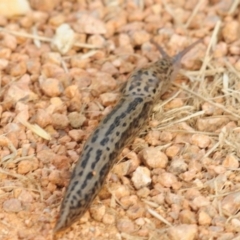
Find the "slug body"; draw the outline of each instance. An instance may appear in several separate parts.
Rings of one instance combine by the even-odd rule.
[[[109,172],[116,161],[118,156],[126,145],[130,144],[143,128],[147,121],[152,111],[154,104],[169,85],[179,69],[181,58],[194,46],[200,41],[197,41],[181,52],[173,58],[169,57],[159,46],[157,46],[162,54],[163,58],[147,67],[133,72],[129,78],[125,87],[122,92],[121,98],[112,111],[103,119],[85,144],[81,156],[74,169],[61,206],[60,212],[60,216],[55,227],[54,232],[58,232],[68,227],[80,218],[88,208],[100,190]]]

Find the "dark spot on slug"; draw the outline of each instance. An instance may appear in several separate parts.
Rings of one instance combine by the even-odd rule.
[[[100,143],[102,147],[103,146],[104,146],[108,143],[109,139],[110,138],[106,137],[102,139]]]
[[[81,165],[82,168],[85,168],[90,157],[90,154],[93,149],[94,148],[90,148],[86,154],[85,158],[82,160]],[[83,151],[84,153],[85,148]]]
[[[147,92],[149,91],[149,87],[147,85],[144,87],[144,91]]]
[[[91,142],[93,143],[97,140],[99,131],[99,129],[96,129],[96,130],[93,135],[92,138]],[[86,150],[88,147],[87,145]]]

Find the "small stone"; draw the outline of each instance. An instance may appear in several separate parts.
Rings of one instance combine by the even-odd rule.
[[[7,68],[8,67],[9,61],[5,59],[2,59],[1,57],[0,62],[0,70],[3,70]]]
[[[130,38],[128,34],[120,33],[118,36],[118,40],[119,46],[125,46],[130,44]]]
[[[160,134],[159,139],[163,142],[168,143],[172,141],[173,137],[172,133],[165,131],[164,131],[160,132]]]
[[[91,215],[93,219],[97,221],[101,221],[103,217],[105,214],[106,210],[106,206],[98,204],[93,204],[91,205],[89,210]]]
[[[128,187],[124,185],[118,185],[111,188],[111,193],[115,195],[114,196],[118,199],[125,197],[130,195],[130,191]]]
[[[227,22],[224,27],[223,26],[222,33],[223,37],[226,42],[227,43],[231,43],[235,41],[239,38],[240,34],[239,36],[240,31],[239,33],[240,27],[239,22],[237,20],[234,20]]]
[[[118,73],[118,69],[110,62],[105,62],[102,66],[101,71],[104,72],[108,73],[109,74],[114,75]],[[0,65],[1,67],[1,63],[0,61]]]
[[[16,212],[16,213],[21,211],[22,209],[21,203],[18,199],[14,198],[10,198],[12,199],[9,199],[3,202],[3,207],[4,211],[9,212]]]
[[[68,133],[71,138],[75,141],[77,142],[83,139],[84,139],[85,135],[86,135],[83,130],[82,130],[72,129],[74,130],[70,130]]]
[[[22,191],[18,197],[18,201],[19,200],[23,203],[32,203],[34,199],[32,194],[28,191],[24,190],[22,190]]]
[[[42,62],[43,64],[50,63],[55,64],[59,66],[60,66],[62,61],[60,53],[54,52],[47,52],[43,54],[42,57]]]
[[[144,219],[144,218],[139,218],[135,220],[135,223],[140,226],[142,226],[147,223],[146,222]]]
[[[76,112],[70,112],[72,113],[68,114],[68,118],[70,125],[74,128],[80,128],[86,120],[86,118],[83,114]]]
[[[122,206],[126,209],[127,209],[131,206],[138,203],[138,197],[136,195],[132,195],[130,196],[126,196],[121,198],[120,201]]]
[[[100,95],[100,100],[103,106],[108,107],[106,106],[111,106],[117,102],[119,98],[119,94],[118,93],[114,93],[108,92],[109,93],[104,93]]]
[[[104,224],[112,225],[115,224],[116,218],[113,214],[107,213],[105,214],[104,215],[102,221]]]
[[[157,178],[157,181],[163,186],[168,188],[172,187],[174,187],[172,186],[178,182],[176,176],[171,173],[165,172],[161,173]]]
[[[71,64],[72,68],[77,68],[84,69],[88,67],[90,60],[89,58],[84,58],[80,55],[81,56],[75,56],[71,58]]]
[[[174,226],[170,228],[167,230],[167,234],[170,240],[176,240],[183,239],[183,235],[184,236],[184,240],[192,240],[197,239],[198,230],[196,225],[192,224],[179,224],[181,225]]]
[[[4,34],[3,40],[2,42],[3,46],[4,46],[12,50],[13,51],[16,49],[17,45],[17,41],[15,36],[7,34]]]
[[[201,148],[205,148],[209,147],[209,146],[211,142],[211,140],[209,136],[201,134],[193,134],[191,138],[191,140],[192,144],[196,145]]]
[[[16,103],[21,99],[26,99],[30,101],[31,100],[36,100],[37,98],[36,94],[32,92],[29,88],[30,80],[31,82],[29,75],[24,75],[20,80],[12,84],[11,85],[8,90],[6,94],[4,95],[4,99],[7,103],[9,101],[15,103]]]
[[[140,188],[148,186],[151,182],[150,171],[149,169],[145,167],[139,166],[133,173],[133,175],[131,179],[135,188],[137,189],[141,189]]]
[[[134,64],[131,63],[131,62],[125,61],[127,62],[122,62],[120,66],[119,71],[121,74],[125,73],[129,73],[133,71],[135,67]]]
[[[129,172],[129,170],[131,163],[130,161],[123,161],[125,162],[121,162],[115,165],[114,166],[112,170],[112,172],[116,174],[116,175],[121,177],[128,174]]]
[[[93,93],[101,94],[101,93],[113,91],[117,86],[116,80],[109,74],[107,73],[98,73],[92,80],[91,89],[95,92]]]
[[[64,14],[58,13],[58,14],[53,16],[49,19],[49,23],[54,26],[58,26],[57,27],[62,24],[66,21],[66,16],[65,18]]]
[[[231,154],[227,156],[224,160],[222,164],[224,167],[229,168],[238,168],[239,166],[239,161],[237,157],[236,159],[236,156],[232,154]]]
[[[64,186],[64,180],[61,175],[59,170],[52,170],[49,175],[48,178],[49,182],[50,182],[55,185],[60,186]]]
[[[128,20],[129,22],[142,21],[143,17],[144,19],[144,14],[142,10],[140,9],[135,9],[131,12],[132,13],[128,15]]]
[[[0,58],[9,60],[12,52],[9,48],[1,48],[0,51]]]
[[[238,193],[232,193],[228,195],[221,201],[221,205],[223,212],[224,213],[228,216],[232,216],[233,215],[239,210],[240,206],[240,192],[236,192]]]
[[[18,101],[15,107],[16,111],[17,114],[16,119],[19,119],[17,120],[22,119],[19,121],[23,120],[28,121],[29,117],[29,105],[25,104],[24,103],[19,101],[19,103]]]
[[[164,109],[168,110],[182,107],[184,104],[183,99],[179,98],[175,98],[172,100],[164,106]]]
[[[128,173],[131,173],[135,171],[138,166],[139,166],[141,161],[140,160],[138,156],[135,152],[132,152],[128,153],[127,157],[129,158],[130,166]]]
[[[219,236],[217,240],[238,240],[238,237],[234,238],[234,233],[233,233],[227,232],[229,233],[222,233],[221,236]]]
[[[196,218],[195,213],[187,209],[186,210],[182,210],[179,215],[180,222],[184,224],[196,224]]]
[[[173,145],[169,147],[166,149],[166,155],[171,158],[175,157],[180,152],[181,148],[179,145]]]
[[[235,231],[239,233],[240,231],[240,220],[236,218],[233,218],[231,221],[231,225],[233,226]]]
[[[215,131],[219,128],[230,121],[229,120],[227,117],[211,117],[213,118],[207,117],[209,118],[199,118],[197,119],[197,123],[196,125],[198,130],[200,131],[204,131],[213,132]]]
[[[212,220],[212,219],[207,212],[203,211],[200,211],[198,214],[198,223],[201,225],[206,226],[207,224],[207,226],[211,224]]]
[[[10,74],[12,77],[16,77],[23,76],[27,71],[26,62],[22,61],[19,62],[15,63],[13,63],[9,64],[7,69]]]
[[[193,180],[196,176],[196,172],[194,171],[187,171],[182,174],[181,175],[182,180],[186,182],[190,182],[193,181]]]
[[[42,76],[39,79],[40,84],[45,81],[46,81],[47,78],[53,79],[57,79],[60,83],[60,79],[67,75],[66,74],[63,69],[63,68],[55,64],[47,63],[41,66],[41,72]]]
[[[69,121],[66,115],[57,113],[54,113],[52,116],[52,123],[54,127],[54,128],[59,129],[64,129],[68,126],[69,122]]]
[[[18,170],[17,170],[19,174],[27,174],[27,173],[32,171],[33,169],[33,162],[30,161],[32,160],[22,160],[22,161],[18,163]]]
[[[211,203],[210,202],[206,197],[202,196],[198,196],[194,198],[191,203],[191,206],[194,210],[199,209],[202,207],[209,206]]]
[[[221,42],[219,43],[218,43],[214,49],[213,56],[215,58],[220,58],[226,56],[228,53],[228,47],[226,43],[225,42]]]
[[[100,20],[91,16],[92,15],[82,14],[78,17],[78,19],[77,23],[75,23],[73,27],[75,31],[79,33],[94,34],[104,34],[107,32],[104,22]]]
[[[150,34],[144,30],[140,30],[138,31],[134,31],[131,35],[131,39],[133,43],[133,45],[138,46],[143,44],[144,43],[149,41],[150,39]]]
[[[41,11],[51,11],[59,5],[60,1],[58,0],[50,0],[52,1],[44,0],[39,1],[37,0],[29,0],[31,7],[36,10]]]
[[[50,113],[58,112],[62,112],[65,108],[65,106],[62,100],[60,100],[62,99],[58,97],[54,97],[50,99],[50,101],[51,105],[47,108],[47,111]]]
[[[239,46],[235,46],[233,45],[229,47],[229,50],[230,54],[235,55],[239,55],[240,53],[240,47]]]
[[[46,164],[52,163],[54,159],[56,156],[56,155],[52,150],[48,149],[44,149],[38,152],[37,153],[37,157],[41,163]]]
[[[129,218],[134,220],[138,218],[143,217],[145,212],[145,208],[144,207],[140,205],[141,206],[137,205],[134,205],[132,206],[128,209],[126,213]]]
[[[70,162],[68,157],[64,155],[56,155],[56,156],[53,160],[52,164],[56,167],[56,169],[61,171],[64,170],[69,170],[70,166]]]
[[[149,131],[145,138],[146,142],[153,146],[156,146],[160,144],[160,139],[159,141],[160,133],[161,132],[154,130],[153,131]]]
[[[106,42],[105,40],[101,35],[97,34],[95,35],[91,35],[88,39],[88,43],[93,45],[98,48],[102,48],[104,47]]]
[[[156,147],[147,147],[149,148],[145,148],[141,153],[141,156],[145,164],[150,168],[164,168],[166,167],[168,163],[168,159],[167,156]]]
[[[51,78],[47,78],[47,79],[40,81],[40,84],[41,88],[46,95],[50,97],[56,97],[60,95],[62,92],[63,94],[63,86],[61,82],[57,79]]]
[[[134,223],[130,220],[126,218],[121,218],[123,219],[119,219],[117,222],[117,229],[121,232],[129,233],[133,233],[135,230]]]
[[[46,110],[42,109],[38,109],[36,115],[34,117],[35,122],[40,126],[43,127],[43,128],[52,123],[52,119],[50,115]]]
[[[39,60],[35,59],[30,59],[26,61],[26,63],[27,71],[31,74],[39,74],[40,72],[41,65]]]
[[[215,107],[211,104],[207,102],[203,102],[205,103],[202,103],[201,108],[202,106],[202,110],[203,110],[205,114],[210,116],[213,115],[214,111],[215,113]]]
[[[12,17],[18,15],[24,15],[30,12],[31,10],[29,3],[27,0],[12,0],[10,1],[0,1],[0,14],[1,16]]]
[[[150,192],[149,188],[145,187],[142,188],[137,191],[137,195],[142,198],[146,198],[150,193]]]
[[[162,194],[158,194],[154,196],[153,195],[152,199],[154,202],[160,205],[163,205],[165,202],[165,196]]]

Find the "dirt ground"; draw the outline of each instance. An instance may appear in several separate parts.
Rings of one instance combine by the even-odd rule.
[[[134,69],[143,67],[159,59],[161,55],[151,41],[158,43],[169,55],[173,56],[201,37],[204,41],[193,48],[183,59],[180,73],[156,106],[145,131],[129,146],[124,149],[100,193],[84,216],[70,228],[54,238],[61,240],[79,239],[88,240],[191,240],[195,239],[240,240],[240,72],[240,13],[239,0],[98,0],[51,0],[29,0],[28,10],[18,10],[27,2],[14,5],[16,9],[8,8],[0,13],[0,148],[0,240],[53,240],[52,231],[59,213],[59,208],[72,170],[79,158],[84,142],[98,124],[101,118],[110,112],[120,96],[120,88]],[[8,5],[10,1],[1,0],[0,4]],[[22,13],[16,17],[16,11]]]

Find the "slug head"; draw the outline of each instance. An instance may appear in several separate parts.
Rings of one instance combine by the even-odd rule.
[[[162,47],[155,43],[156,42],[151,41],[157,48],[161,54],[163,58],[158,61],[160,67],[164,70],[165,67],[165,71],[169,73],[169,77],[170,81],[174,79],[179,70],[181,65],[181,61],[184,56],[194,47],[198,44],[203,41],[203,39],[199,39],[177,54],[173,57],[171,57],[164,51]]]

